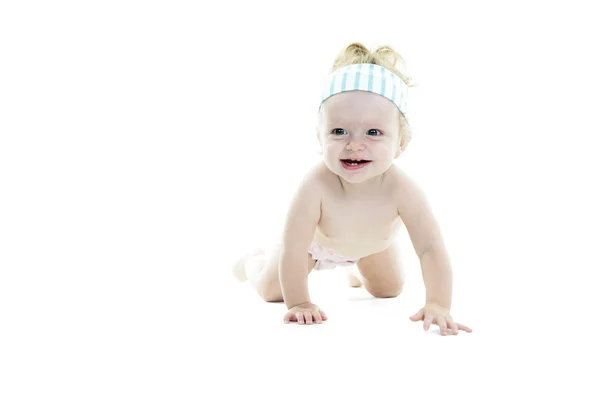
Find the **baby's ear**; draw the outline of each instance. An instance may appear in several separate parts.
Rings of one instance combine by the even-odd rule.
[[[396,149],[395,157],[393,158],[398,158],[400,155],[402,151],[402,140],[400,140],[398,144],[397,151]]]
[[[320,133],[318,125],[315,130],[316,134],[316,137],[319,144],[319,147],[318,154],[323,154],[322,145],[320,138]]]

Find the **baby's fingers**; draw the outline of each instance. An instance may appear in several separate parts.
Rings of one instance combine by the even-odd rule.
[[[328,320],[328,316],[326,314],[323,310],[321,310],[319,311],[322,319],[324,321]]]
[[[437,323],[440,329],[440,331],[441,335],[446,336],[447,334],[447,324],[446,320],[442,317],[438,317],[437,319]]]
[[[458,328],[457,324],[453,321],[452,320],[448,320],[448,325],[451,330],[453,335],[457,335],[458,333]]]
[[[306,324],[310,324],[309,325],[313,323],[312,316],[311,312],[309,311],[304,311],[304,317]]]
[[[424,315],[423,316],[423,311],[422,309],[417,312],[417,313],[410,317],[411,320],[413,321],[417,321],[422,320]]]
[[[427,331],[432,323],[434,318],[433,316],[429,314],[425,314],[424,323],[424,330]]]
[[[296,312],[295,315],[296,315],[297,323],[300,324],[304,324],[304,320],[303,313],[301,312]]]
[[[284,316],[284,323],[286,323],[293,322],[298,320],[297,317],[298,313],[290,312],[288,311]]]
[[[319,311],[313,311],[312,314],[314,321],[318,324],[322,323],[322,320],[321,315]]]

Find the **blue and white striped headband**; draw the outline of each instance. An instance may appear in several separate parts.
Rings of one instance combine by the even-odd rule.
[[[398,108],[402,114],[406,117],[406,111],[408,92],[408,87],[398,76],[381,66],[373,64],[367,63],[365,64],[352,64],[334,71],[328,75],[321,98],[321,104],[330,97],[337,94],[349,91],[366,91],[378,94],[391,100]]]

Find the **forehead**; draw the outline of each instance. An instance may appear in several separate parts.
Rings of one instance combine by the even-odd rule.
[[[394,103],[388,99],[375,93],[360,91],[352,91],[338,94],[331,97],[324,102],[322,109],[323,118],[328,121],[344,122],[345,121],[370,121],[382,123],[382,122],[396,120],[399,118],[399,111]]]

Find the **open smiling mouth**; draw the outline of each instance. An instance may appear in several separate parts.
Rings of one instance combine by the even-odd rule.
[[[341,161],[342,165],[345,169],[354,170],[362,168],[369,164],[372,160],[358,160],[342,159]]]

